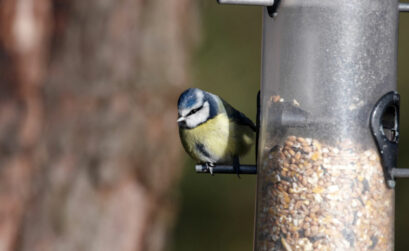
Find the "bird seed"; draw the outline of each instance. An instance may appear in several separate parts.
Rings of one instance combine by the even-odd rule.
[[[275,147],[273,151],[266,151],[259,167],[259,178],[256,232],[256,249],[261,251],[282,250],[393,250],[394,191],[385,185],[383,170],[376,150],[366,150],[346,141],[335,146],[329,146],[314,139],[292,136],[288,136],[281,147]]]

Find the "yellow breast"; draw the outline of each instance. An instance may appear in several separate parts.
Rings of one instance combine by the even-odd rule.
[[[254,142],[254,133],[249,126],[239,125],[229,120],[226,114],[220,114],[193,129],[188,129],[180,128],[179,131],[183,146],[190,156],[200,162],[226,163],[232,163],[232,156],[239,156],[245,154],[251,147]],[[202,154],[204,150],[206,154]],[[198,150],[198,145],[201,146]]]

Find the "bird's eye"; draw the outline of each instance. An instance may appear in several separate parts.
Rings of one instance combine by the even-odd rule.
[[[195,109],[192,109],[188,114],[187,116],[191,115],[195,113],[200,110],[203,106],[201,106]]]

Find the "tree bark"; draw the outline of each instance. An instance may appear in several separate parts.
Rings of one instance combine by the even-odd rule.
[[[0,235],[0,250],[163,250],[176,210],[174,190],[181,172],[180,147],[176,125],[176,99],[189,80],[189,53],[198,36],[197,25],[197,8],[191,0],[103,0],[72,0],[1,0],[0,5]]]

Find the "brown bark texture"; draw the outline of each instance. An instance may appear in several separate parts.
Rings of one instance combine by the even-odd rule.
[[[0,0],[0,250],[142,250],[164,250],[176,209],[174,191],[181,171],[180,148],[175,119],[177,96],[188,84],[189,54],[197,36],[197,6],[193,0],[71,0]]]

